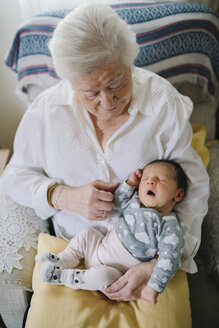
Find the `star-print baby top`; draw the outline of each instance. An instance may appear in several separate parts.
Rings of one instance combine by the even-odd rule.
[[[116,190],[114,194],[114,201],[115,209],[120,213],[117,226],[117,233],[122,243],[132,255],[142,261],[149,261],[157,256],[158,256],[158,260],[148,283],[151,287],[161,293],[169,281],[180,267],[182,254],[185,240],[183,224],[174,212],[167,214],[161,214],[153,209],[143,207],[139,199],[136,189],[125,182],[123,182]]]

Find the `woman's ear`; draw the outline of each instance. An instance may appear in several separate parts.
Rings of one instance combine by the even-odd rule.
[[[182,199],[184,195],[184,191],[181,187],[180,189],[177,189],[176,195],[174,199],[175,199],[176,202],[180,202]]]

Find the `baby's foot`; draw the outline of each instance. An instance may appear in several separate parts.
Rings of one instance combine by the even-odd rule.
[[[58,285],[63,285],[62,281],[61,280],[61,275],[64,269],[63,267],[57,266],[53,266],[55,265],[48,263],[50,262],[44,262],[46,263],[42,264],[40,272],[40,277],[41,281]]]
[[[72,269],[68,269],[69,273],[71,273],[71,284],[76,286],[72,288],[81,288],[81,286],[84,282],[83,280],[83,276],[85,272],[85,270]]]
[[[40,264],[42,264],[46,262],[50,262],[51,264],[55,264],[59,266],[65,267],[64,263],[63,262],[59,256],[57,254],[53,253],[40,253],[35,256],[35,261]]]
[[[62,267],[51,264],[48,261],[41,265],[40,276],[41,281],[53,284],[60,285],[64,285],[71,288],[76,289],[83,289],[83,283],[84,285],[83,276],[86,270],[72,269],[66,269]]]

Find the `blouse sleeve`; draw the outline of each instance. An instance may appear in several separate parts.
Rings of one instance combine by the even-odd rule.
[[[37,214],[43,219],[46,219],[56,213],[56,210],[49,206],[47,199],[47,191],[48,187],[57,182],[62,183],[59,180],[48,177],[45,171],[45,160],[42,154],[42,149],[43,145],[42,136],[44,129],[40,108],[44,106],[40,100],[34,102],[24,115],[16,133],[14,144],[14,153],[9,163],[4,172],[4,183],[6,190],[10,197],[20,204],[33,208]]]
[[[189,116],[191,112],[192,103],[188,97],[178,95],[175,99],[169,126],[163,138],[163,143],[165,151],[165,158],[172,159],[180,163],[188,177],[189,186],[187,194],[184,200],[175,207],[177,213],[185,226],[186,234],[186,238],[185,249],[183,254],[182,269],[191,273],[197,272],[197,268],[193,259],[199,247],[201,239],[201,226],[208,209],[209,185],[209,178],[207,172],[201,159],[194,149],[191,147],[192,133],[192,128],[189,122]]]

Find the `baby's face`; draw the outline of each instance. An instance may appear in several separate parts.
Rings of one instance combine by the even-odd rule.
[[[156,209],[158,212],[163,214],[171,212],[176,202],[181,200],[183,195],[183,190],[178,188],[177,187],[177,175],[175,168],[171,165],[167,163],[155,163],[149,165],[144,169],[140,183],[139,188],[139,197],[142,204],[147,207]]]

